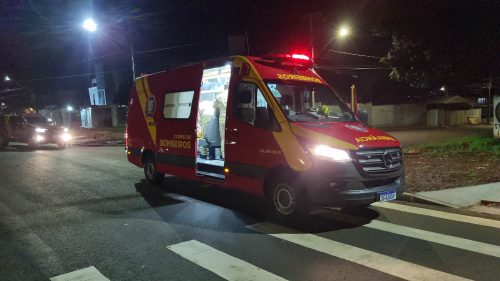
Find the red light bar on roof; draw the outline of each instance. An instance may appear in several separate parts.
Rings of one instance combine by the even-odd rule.
[[[276,61],[283,65],[294,65],[298,66],[311,67],[313,62],[312,61],[309,55],[307,55],[303,53],[288,53],[284,54],[283,53],[279,54],[273,54],[266,57],[265,58]]]
[[[310,57],[304,54],[292,54],[290,55],[289,55],[292,59],[303,60],[310,61]]]

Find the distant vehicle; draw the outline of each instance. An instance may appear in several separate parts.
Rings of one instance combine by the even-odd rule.
[[[27,143],[29,147],[35,147],[44,144],[55,144],[62,149],[71,141],[72,137],[67,128],[56,125],[49,119],[43,116],[34,114],[0,114],[0,148],[7,146],[11,142],[16,142]]]
[[[166,173],[184,178],[241,190],[253,194],[265,196],[274,215],[280,218],[292,217],[314,206],[367,206],[373,202],[393,200],[404,191],[405,184],[402,153],[399,141],[384,132],[364,125],[326,82],[311,69],[312,63],[306,54],[282,54],[268,57],[250,57],[238,56],[196,64],[137,78],[129,102],[126,141],[128,160],[143,169],[148,182],[153,184],[161,182]]]

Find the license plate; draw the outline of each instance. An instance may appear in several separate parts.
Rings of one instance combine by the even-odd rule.
[[[380,202],[384,202],[389,201],[396,199],[396,191],[394,190],[388,190],[390,191],[380,192],[379,194],[379,198]]]

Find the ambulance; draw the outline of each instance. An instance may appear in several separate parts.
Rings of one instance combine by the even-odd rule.
[[[302,54],[279,54],[262,57],[237,56],[190,65],[137,78],[131,92],[129,104],[126,138],[127,160],[144,170],[146,180],[152,184],[159,184],[166,174],[238,190],[265,198],[273,215],[282,218],[289,218],[305,212],[313,207],[328,206],[336,207],[365,206],[377,201],[395,200],[404,190],[405,183],[402,153],[399,141],[386,133],[362,123],[336,93],[314,70],[309,56]]]

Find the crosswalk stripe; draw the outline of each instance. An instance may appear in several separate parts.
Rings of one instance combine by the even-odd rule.
[[[188,241],[168,246],[167,248],[186,259],[210,271],[227,280],[243,281],[262,280],[278,280],[282,281],[287,280],[280,277],[244,261],[229,255],[196,240]]]
[[[50,278],[51,281],[110,281],[110,280],[100,273],[94,266],[90,266],[90,267],[85,268],[68,273],[57,276]]]
[[[410,206],[394,203],[385,202],[381,203],[380,202],[376,202],[371,205],[377,207],[411,213],[421,215],[429,216],[443,219],[450,220],[489,227],[500,228],[500,221],[478,217],[464,215],[451,213],[429,209],[422,208]]]
[[[294,230],[267,222],[263,222],[254,225],[246,226],[258,232],[264,233],[283,240],[317,251],[362,265],[406,280],[438,280],[442,281],[451,280],[470,280],[455,275],[414,264],[388,256],[346,244],[324,238],[316,235],[298,232]]]
[[[418,239],[440,244],[478,253],[496,257],[500,257],[500,246],[485,243],[453,236],[414,228],[377,220],[373,220],[369,223],[365,224],[360,221],[364,218],[340,213],[334,213],[330,212],[322,212],[318,214],[329,219],[351,223],[358,224],[363,227],[366,227],[396,234]]]

